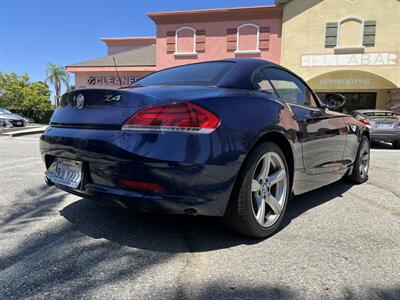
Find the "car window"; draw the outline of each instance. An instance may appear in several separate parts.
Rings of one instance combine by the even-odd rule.
[[[10,114],[12,113],[7,110],[3,108],[0,108],[0,114]]]
[[[134,83],[134,85],[201,85],[214,86],[231,70],[235,63],[231,62],[207,62],[175,67],[159,71],[149,75]]]
[[[273,96],[277,97],[276,93],[270,82],[263,71],[261,70],[255,74],[255,75],[253,79],[253,84],[255,89]]]
[[[283,70],[275,68],[266,68],[265,71],[268,78],[277,92],[279,97],[287,102],[300,105],[305,105],[309,106],[318,107],[315,99],[311,91],[300,79],[293,75]]]
[[[352,115],[354,118],[358,120],[365,119],[365,117],[361,115],[361,114],[357,112],[353,112]]]

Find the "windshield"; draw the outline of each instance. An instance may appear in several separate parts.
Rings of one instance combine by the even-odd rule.
[[[394,113],[390,112],[366,112],[364,113],[363,114],[368,117],[366,118],[373,119],[383,119],[381,118],[390,119],[397,119],[396,115]]]
[[[7,110],[3,108],[0,108],[0,114],[10,114],[12,113]]]
[[[199,85],[216,86],[221,79],[229,72],[234,65],[234,62],[208,62],[202,63],[181,66],[159,71],[149,75],[133,84],[135,85]]]

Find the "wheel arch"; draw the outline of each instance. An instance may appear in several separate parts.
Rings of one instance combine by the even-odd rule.
[[[371,139],[369,130],[367,129],[365,129],[362,134],[363,135],[365,135],[368,139],[371,144]]]
[[[294,154],[293,149],[289,141],[288,134],[278,130],[271,130],[261,135],[255,143],[251,147],[243,161],[242,160],[241,166],[235,180],[234,185],[229,197],[228,204],[232,195],[238,187],[238,181],[242,176],[243,169],[248,159],[255,148],[260,144],[268,141],[277,144],[284,154],[289,170],[289,174],[290,194],[292,191],[293,186],[294,170]]]

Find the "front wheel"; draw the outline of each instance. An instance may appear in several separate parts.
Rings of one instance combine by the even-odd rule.
[[[274,143],[270,142],[266,142],[256,147],[246,162],[235,187],[224,217],[224,223],[230,228],[237,232],[251,237],[264,238],[271,235],[276,231],[280,224],[284,215],[290,192],[289,172],[287,163],[284,155],[280,148]]]
[[[396,141],[392,143],[393,148],[396,149],[400,149],[400,141]]]
[[[363,136],[361,140],[361,141],[355,162],[353,168],[352,172],[348,177],[349,180],[355,183],[360,184],[366,182],[368,179],[368,174],[370,162],[370,143],[367,137]]]

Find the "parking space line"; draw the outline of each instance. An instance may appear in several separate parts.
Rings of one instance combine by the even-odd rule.
[[[19,167],[24,167],[28,165],[39,164],[37,163],[42,163],[42,161],[40,160],[38,161],[32,162],[21,164],[17,164],[19,165],[12,166],[1,168],[0,169],[2,171],[11,169]]]
[[[36,137],[11,137],[15,140],[24,140],[35,141],[39,141],[40,136],[39,138],[39,136],[34,136]]]
[[[3,165],[8,164],[12,164],[18,162],[29,160],[36,160],[40,158],[34,157],[28,157],[30,158],[26,158],[14,160],[10,161],[0,162],[0,166]]]

